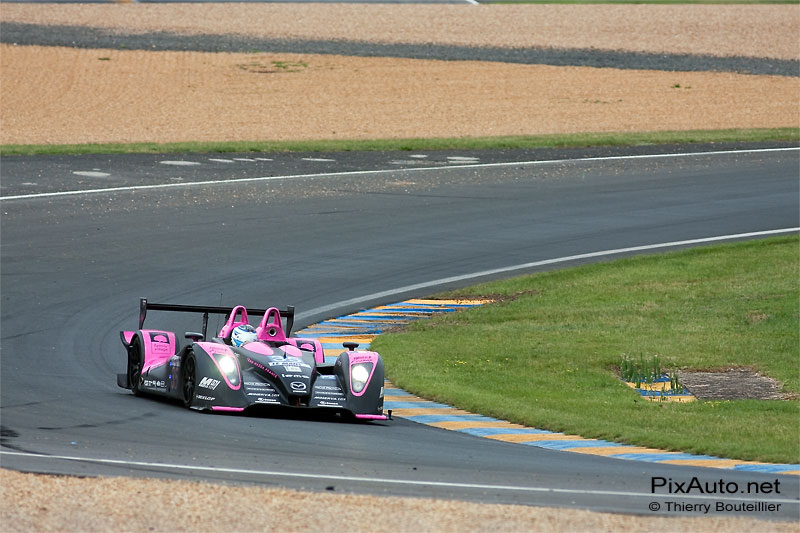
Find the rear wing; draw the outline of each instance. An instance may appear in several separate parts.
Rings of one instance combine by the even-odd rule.
[[[199,313],[203,313],[203,328],[202,330],[203,338],[207,338],[208,319],[210,314],[227,315],[231,313],[234,307],[201,306],[166,304],[148,302],[147,298],[140,298],[139,324],[138,329],[142,329],[148,310]],[[281,316],[286,319],[285,336],[290,336],[293,325],[295,309],[294,306],[287,306],[287,308],[278,310]],[[263,315],[269,309],[250,308],[246,308],[248,314],[257,315]]]

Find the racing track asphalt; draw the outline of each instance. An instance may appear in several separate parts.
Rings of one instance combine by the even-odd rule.
[[[799,226],[798,149],[778,151],[723,153],[635,159],[600,159],[533,164],[436,167],[406,171],[386,163],[389,172],[314,176],[265,181],[237,181],[159,189],[137,189],[2,201],[0,264],[2,287],[0,398],[2,466],[21,470],[90,475],[126,475],[221,480],[298,488],[561,506],[649,514],[650,490],[653,475],[688,483],[693,476],[712,482],[781,481],[781,495],[761,496],[759,500],[783,498],[782,511],[747,515],[797,520],[798,477],[640,463],[500,443],[397,419],[393,422],[357,424],[286,417],[222,416],[192,412],[166,402],[136,398],[114,384],[125,363],[117,331],[136,327],[138,297],[184,304],[296,306],[303,318],[297,326],[388,300],[384,297],[320,311],[330,304],[399,287],[511,265],[608,249]],[[74,176],[46,158],[3,158],[2,183],[23,183],[19,169],[37,169],[39,184],[28,182],[29,192],[46,191],[48,182],[70,189]],[[145,169],[128,156],[104,156],[104,171],[134,186]],[[152,312],[147,324],[176,330],[197,328],[197,321]],[[320,161],[282,161],[282,174],[311,174]],[[203,165],[172,168],[185,181],[200,181],[193,172],[211,172]],[[375,154],[333,154],[346,167],[375,158]],[[393,301],[434,291],[428,288],[390,296]],[[237,177],[233,169],[226,167],[213,170],[219,178]],[[555,153],[530,153],[525,159],[559,159]],[[681,497],[681,501],[705,503],[719,496]],[[491,152],[476,152],[478,160],[491,160]],[[673,147],[647,147],[648,152],[670,151]],[[428,159],[446,159],[447,154],[427,153]],[[175,183],[166,175],[147,179]]]

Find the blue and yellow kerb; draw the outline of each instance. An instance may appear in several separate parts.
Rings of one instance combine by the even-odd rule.
[[[495,440],[570,452],[657,463],[708,467],[767,473],[800,475],[800,464],[774,464],[735,460],[627,445],[533,428],[457,409],[447,405],[422,399],[395,387],[386,380],[384,409],[391,409],[393,415],[419,423]],[[322,344],[326,358],[332,361],[342,352],[342,342],[356,342],[367,348],[374,338],[384,331],[441,313],[448,313],[485,304],[487,300],[447,300],[413,299],[407,301],[383,306],[328,320],[296,332],[297,337],[317,338]],[[655,394],[640,386],[640,394],[646,396]],[[671,401],[692,401],[694,397],[688,396]]]

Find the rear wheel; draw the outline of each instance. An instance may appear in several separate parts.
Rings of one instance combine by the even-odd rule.
[[[140,342],[138,339],[134,339],[129,349],[128,370],[131,388],[134,395],[138,396],[142,394],[142,392],[139,387],[141,382],[141,376],[143,365],[143,356]]]
[[[196,363],[195,356],[190,352],[186,357],[182,366],[183,378],[183,402],[186,407],[191,407],[194,399],[196,384]]]

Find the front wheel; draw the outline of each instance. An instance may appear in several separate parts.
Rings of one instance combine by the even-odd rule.
[[[183,379],[183,402],[186,407],[191,407],[194,400],[196,384],[196,363],[195,356],[190,352],[186,357],[182,367]]]

